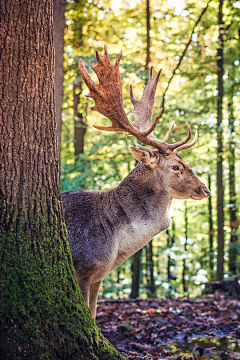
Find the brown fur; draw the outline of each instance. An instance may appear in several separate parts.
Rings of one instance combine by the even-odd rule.
[[[179,156],[176,152],[164,155],[155,150],[151,150],[141,146],[136,147],[130,147],[136,159],[140,162],[132,172],[121,182],[117,188],[107,191],[91,191],[79,190],[62,194],[63,204],[68,237],[78,281],[86,303],[89,307],[93,318],[95,318],[98,292],[102,279],[125,260],[135,253],[144,246],[156,235],[170,226],[171,220],[169,213],[172,198],[185,199],[194,199],[201,200],[209,195],[209,191],[194,172]],[[180,170],[175,170],[178,165]]]

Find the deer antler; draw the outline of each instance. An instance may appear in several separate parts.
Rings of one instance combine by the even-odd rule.
[[[162,108],[152,124],[152,112],[154,104],[155,93],[161,70],[157,74],[155,78],[152,77],[152,68],[151,66],[149,80],[147,86],[145,86],[141,100],[139,101],[134,97],[132,87],[130,85],[130,95],[131,101],[134,107],[133,113],[135,121],[131,124],[124,110],[122,91],[122,87],[119,69],[119,64],[122,54],[122,50],[119,54],[114,65],[111,64],[106,45],[104,45],[104,57],[101,57],[96,50],[97,65],[90,65],[97,75],[100,84],[96,84],[91,78],[81,60],[79,60],[79,68],[82,77],[91,92],[85,96],[93,98],[95,104],[91,109],[97,111],[108,118],[112,124],[111,126],[94,125],[98,130],[113,131],[125,131],[134,136],[143,143],[157,149],[162,153],[172,152],[175,148],[179,151],[194,145],[196,142],[196,138],[191,144],[186,144],[191,136],[191,130],[187,123],[188,131],[188,136],[183,140],[174,144],[167,144],[166,142],[174,126],[174,123],[165,136],[163,140],[158,140],[152,133],[157,124],[163,110]]]
[[[129,121],[125,113],[123,103],[121,78],[120,80],[119,64],[122,53],[122,50],[119,54],[114,65],[111,65],[106,45],[104,47],[104,56],[100,58],[98,51],[96,51],[97,65],[91,65],[92,68],[96,73],[99,80],[99,84],[95,84],[89,75],[81,60],[79,60],[79,68],[82,77],[91,92],[85,96],[94,98],[95,104],[91,109],[97,111],[111,120],[113,126],[109,126],[94,125],[98,130],[113,131],[127,131],[131,134],[137,137],[137,135],[145,137],[154,130],[153,129],[157,124],[153,124],[147,131],[140,131],[133,126]]]
[[[150,128],[152,125],[152,112],[154,105],[154,99],[157,85],[162,69],[159,70],[155,78],[152,77],[152,71],[153,67],[150,67],[150,73],[149,80],[147,86],[144,86],[143,94],[141,100],[139,101],[134,97],[132,85],[130,85],[130,98],[134,108],[132,112],[134,116],[135,121],[131,124],[140,130]],[[162,108],[156,117],[160,117],[162,112]]]

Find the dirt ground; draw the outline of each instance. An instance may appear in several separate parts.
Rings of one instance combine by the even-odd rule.
[[[102,333],[115,347],[121,353],[129,359],[146,359],[150,360],[169,359],[217,359],[228,360],[232,359],[236,360],[240,360],[240,300],[232,297],[226,297],[218,292],[213,295],[207,295],[193,300],[187,297],[177,298],[172,297],[159,299],[135,300],[130,299],[122,300],[99,300],[97,312],[97,323]]]

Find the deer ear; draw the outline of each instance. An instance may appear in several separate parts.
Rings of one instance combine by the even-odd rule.
[[[130,150],[131,150],[136,160],[140,162],[140,161],[147,166],[153,169],[156,168],[157,164],[157,159],[154,155],[153,157],[151,150],[137,148],[132,146],[130,146]]]

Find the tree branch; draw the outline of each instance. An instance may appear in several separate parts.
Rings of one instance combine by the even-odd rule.
[[[197,26],[201,20],[209,5],[212,0],[209,0],[206,6],[202,11],[199,17],[195,23],[190,37],[188,43],[187,43],[183,52],[181,56],[177,65],[173,71],[172,75],[168,82],[167,86],[163,94],[162,104],[161,107],[163,108],[163,112],[164,110],[165,97],[168,90],[171,82],[176,72],[180,66],[181,63],[192,40],[192,37]]]

